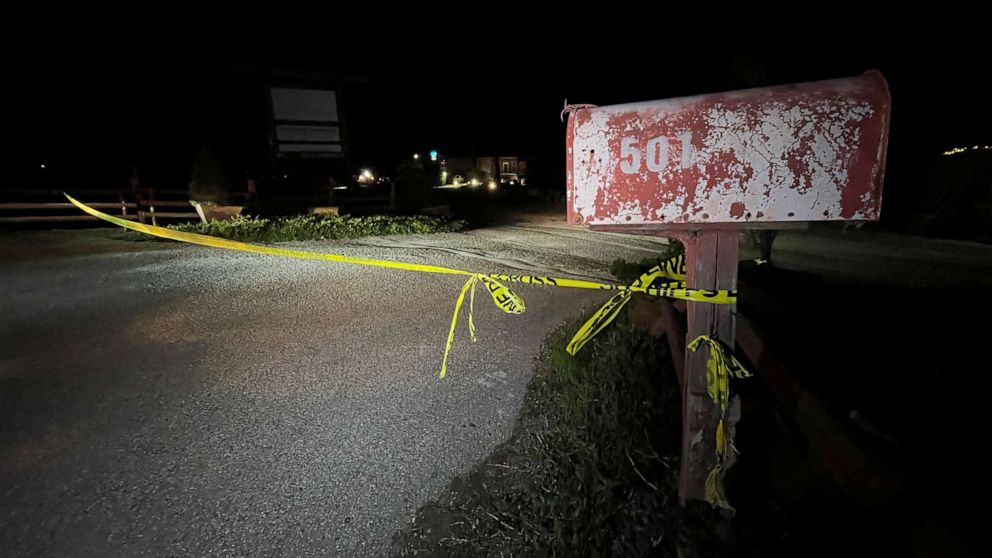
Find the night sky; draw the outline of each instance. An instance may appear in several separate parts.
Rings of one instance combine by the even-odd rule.
[[[646,42],[620,41],[616,48],[557,45],[543,48],[521,42],[470,49],[458,41],[433,40],[420,47],[392,48],[393,54],[370,54],[360,41],[347,48],[314,44],[242,49],[176,50],[56,49],[16,60],[6,68],[9,116],[3,147],[3,189],[29,186],[44,162],[50,175],[88,184],[125,180],[131,164],[184,188],[192,161],[200,145],[212,145],[231,166],[246,165],[243,144],[264,122],[263,101],[240,88],[246,74],[274,69],[335,71],[359,79],[346,85],[343,98],[351,137],[352,163],[390,174],[400,158],[435,147],[448,156],[516,154],[532,157],[549,182],[561,182],[565,131],[558,117],[565,99],[575,103],[613,104],[784,83],[851,76],[875,68],[888,78],[894,100],[886,199],[910,196],[921,162],[955,146],[992,143],[992,113],[986,106],[983,51],[971,44],[932,45],[924,41],[878,42],[836,49],[718,47],[707,50],[670,44],[663,51]]]

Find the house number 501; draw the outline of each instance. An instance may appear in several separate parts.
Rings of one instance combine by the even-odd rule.
[[[648,140],[644,149],[644,160],[649,171],[656,172],[662,172],[669,164],[669,138],[665,136],[658,136]],[[641,171],[642,151],[639,145],[640,141],[635,135],[622,138],[620,155],[621,159],[620,167],[622,172],[626,174],[634,174]],[[685,169],[691,166],[692,153],[691,132],[684,132],[677,137],[681,143],[681,168]]]

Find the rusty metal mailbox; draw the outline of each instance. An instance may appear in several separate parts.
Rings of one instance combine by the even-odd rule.
[[[598,107],[586,105],[571,107],[567,135],[568,222],[592,225],[683,225],[717,223],[747,224],[798,221],[875,220],[879,218],[891,99],[885,79],[875,70],[858,77],[665,100]]]
[[[879,219],[891,104],[887,83],[880,73],[872,71],[858,77],[667,100],[600,107],[589,105],[568,106],[567,148],[568,222],[598,229],[677,237],[685,245],[686,283],[689,288],[736,292],[738,261],[738,232],[742,227],[783,228],[791,223]],[[713,348],[685,351],[683,389],[683,442],[679,500],[703,500],[729,507],[722,495],[724,474],[736,459],[731,440],[740,413],[714,404],[707,382],[707,361]],[[690,301],[686,307],[685,342],[706,338],[721,346],[734,348],[736,311],[732,306]],[[669,339],[674,354],[678,344]]]

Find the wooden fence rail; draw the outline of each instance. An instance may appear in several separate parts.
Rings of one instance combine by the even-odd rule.
[[[73,194],[92,207],[106,211],[122,218],[157,225],[159,220],[186,221],[200,220],[190,201],[187,190],[140,188],[129,190],[79,190]],[[98,221],[95,217],[79,213],[77,209],[63,197],[61,190],[15,190],[0,191],[8,201],[0,200],[0,224],[53,223]],[[108,197],[118,199],[108,202]]]

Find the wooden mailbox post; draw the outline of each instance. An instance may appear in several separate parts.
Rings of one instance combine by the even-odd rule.
[[[568,222],[594,229],[675,237],[686,245],[687,287],[706,289],[736,289],[738,262],[738,233],[744,228],[783,228],[785,224],[819,221],[878,220],[891,105],[887,84],[881,73],[871,71],[859,77],[603,107],[587,105],[568,106],[567,146]],[[687,353],[683,391],[683,444],[680,490],[680,501],[703,499],[706,476],[716,463],[714,433],[722,412],[707,394],[706,365],[710,348]],[[707,334],[734,348],[736,306],[689,302],[687,306],[687,340]]]

